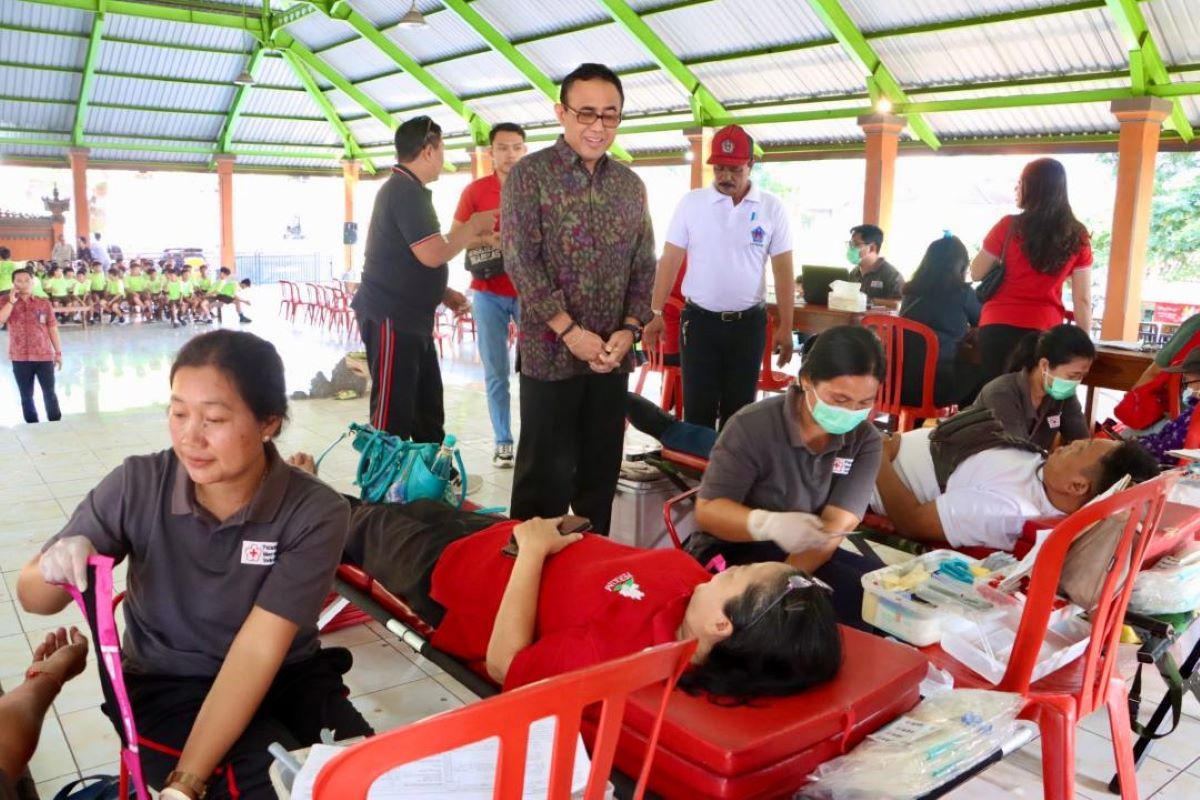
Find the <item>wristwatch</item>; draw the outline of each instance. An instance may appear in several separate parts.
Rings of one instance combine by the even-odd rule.
[[[195,793],[196,800],[203,800],[207,793],[208,789],[206,781],[193,774],[176,770],[170,773],[166,778],[165,785],[168,787],[173,784],[178,784],[183,786]]]
[[[641,338],[642,330],[641,326],[631,323],[627,323],[621,326],[621,329],[628,331],[632,334],[634,343],[640,342]]]

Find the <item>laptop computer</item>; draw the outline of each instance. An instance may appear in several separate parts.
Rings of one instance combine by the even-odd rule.
[[[842,267],[835,267],[811,265],[802,265],[801,284],[803,289],[805,303],[811,305],[828,305],[828,301],[831,283],[839,280],[846,281],[850,280],[850,270]]]

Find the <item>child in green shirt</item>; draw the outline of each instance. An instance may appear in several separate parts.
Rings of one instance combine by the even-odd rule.
[[[250,323],[251,319],[245,316],[242,309],[243,305],[247,305],[251,302],[238,295],[238,287],[249,289],[250,285],[249,279],[243,279],[240,283],[233,280],[231,270],[227,267],[221,267],[219,271],[219,279],[216,283],[215,300],[223,305],[234,304],[240,323]]]
[[[13,285],[12,277],[13,273],[17,268],[17,264],[10,260],[11,252],[9,248],[0,246],[0,301],[5,300],[12,289]]]
[[[182,290],[180,276],[176,270],[168,268],[164,270],[166,277],[165,289],[166,303],[170,316],[173,328],[180,325],[179,318],[182,305]]]
[[[108,277],[105,287],[105,309],[110,315],[110,323],[127,324],[124,309],[126,290],[118,269],[113,267],[108,270]]]
[[[69,281],[64,277],[62,269],[56,266],[51,269],[50,276],[48,283],[52,305],[59,306],[67,306],[70,301],[71,286]]]

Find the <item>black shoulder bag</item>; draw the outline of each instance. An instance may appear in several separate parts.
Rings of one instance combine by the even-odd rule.
[[[976,295],[980,303],[986,303],[997,293],[1005,277],[1006,271],[1006,257],[1008,246],[1017,223],[1015,218],[1010,225],[1005,237],[999,257],[992,268],[980,282],[976,289]]]

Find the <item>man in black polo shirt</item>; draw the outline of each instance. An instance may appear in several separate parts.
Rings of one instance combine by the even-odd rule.
[[[443,391],[438,358],[433,338],[434,320],[439,302],[461,315],[470,308],[464,295],[449,288],[447,262],[461,252],[471,240],[493,230],[498,211],[479,212],[447,237],[443,237],[427,184],[439,178],[445,160],[441,127],[426,115],[406,121],[394,134],[398,165],[377,195],[368,233],[361,284],[352,303],[366,349],[372,384],[370,403],[372,427],[419,442],[441,442],[444,437]]]
[[[863,224],[851,228],[847,254],[849,262],[854,266],[849,278],[860,283],[862,293],[871,301],[891,305],[898,304],[903,292],[904,278],[896,268],[880,255],[884,234],[879,227],[869,224]]]

